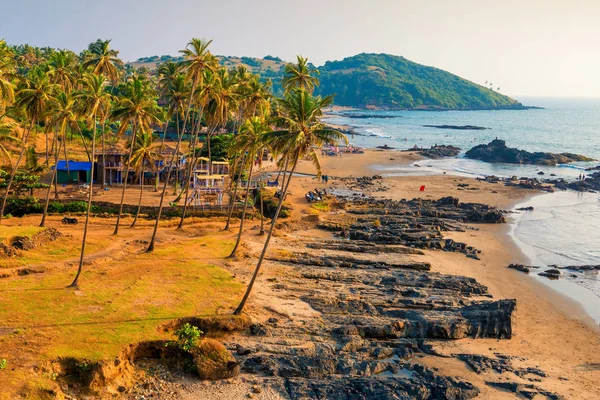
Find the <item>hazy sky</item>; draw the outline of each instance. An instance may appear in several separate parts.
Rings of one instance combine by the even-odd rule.
[[[574,96],[600,97],[600,0],[294,0],[95,0],[0,0],[0,36],[12,44],[29,43],[33,45],[66,48],[79,52],[97,38],[111,39],[123,59],[129,61],[146,56],[169,54],[174,55],[193,37],[214,39],[212,50],[215,54],[262,57],[268,54],[292,61],[299,52],[317,65],[363,52],[382,52],[400,55],[422,64],[436,66],[478,83],[490,80],[507,95]]]

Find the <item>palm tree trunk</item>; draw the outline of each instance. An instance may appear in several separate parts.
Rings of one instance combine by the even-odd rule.
[[[96,136],[96,126],[97,124],[96,117],[94,114],[93,118],[94,124],[94,130],[92,140],[92,148],[91,175],[89,189],[88,201],[86,213],[86,218],[85,222],[80,256],[78,270],[76,275],[72,283],[67,287],[72,288],[78,288],[78,280],[81,274],[83,266],[83,262],[85,251],[86,242],[89,224],[89,220],[90,214],[93,195],[93,177],[95,152]]]
[[[224,229],[225,231],[229,230],[229,227],[234,207],[235,201],[237,195],[238,183],[237,185],[238,180],[235,179],[236,175],[237,165],[239,157],[235,157],[234,166],[232,176],[232,185],[236,184],[234,188],[233,194],[230,199],[227,222]],[[244,159],[245,155],[242,155],[242,162],[241,166],[244,164]]]
[[[181,191],[174,201],[175,203],[179,202],[184,193],[187,193],[192,172],[192,167],[194,163],[195,155],[196,144],[198,136],[198,132],[197,131],[198,127],[198,123],[192,126],[192,135],[189,140],[190,144],[189,146],[190,150],[190,162],[188,163],[188,167],[186,173],[187,177]]]
[[[261,236],[265,234],[264,227],[264,216],[263,197],[263,190],[262,186],[259,186],[260,205],[260,209],[261,221],[259,235],[261,235]]]
[[[270,228],[262,251],[250,282],[242,300],[234,312],[234,315],[240,315],[242,312],[249,296],[251,292],[256,279],[260,271],[261,266],[265,257],[272,235],[274,228],[283,204],[285,197],[299,158],[299,153],[295,157],[292,169],[289,175],[289,178],[283,189],[276,212],[272,220]]]
[[[77,125],[80,138],[87,155],[89,163],[90,162],[92,162],[89,150],[88,149],[86,144],[85,143],[84,137],[80,127]]]
[[[139,198],[138,205],[134,219],[130,227],[130,228],[134,228],[138,219],[140,213],[142,201],[144,185],[144,172],[143,168],[144,160],[142,160],[142,168],[140,180],[140,194]]]
[[[34,126],[35,121],[35,117],[33,117],[29,127],[23,137],[23,147],[20,153],[16,163],[14,167],[11,172],[9,179],[3,199],[1,208],[0,209],[0,225],[1,225],[8,196],[17,171],[20,164],[27,148],[27,142],[31,132]]]
[[[103,169],[102,174],[103,184],[102,188],[104,189],[107,185],[106,184],[106,158],[105,137],[105,128],[106,120],[104,117],[103,121],[102,130],[102,139],[101,137],[102,143],[102,163]]]
[[[162,213],[165,195],[173,168],[176,159],[177,159],[183,134],[179,129],[179,122],[177,119],[177,130],[178,138],[175,151],[172,156],[171,161],[169,165],[168,171],[165,181],[164,179],[163,187],[159,204],[159,208],[157,213],[152,236],[149,245],[145,252],[151,252],[154,250],[156,237],[159,223]],[[178,179],[177,175],[175,179],[176,184]]]
[[[193,175],[195,166],[197,162],[196,147],[201,124],[201,117],[199,116],[195,132],[195,136],[192,148],[192,161],[188,172],[188,176],[186,180],[185,190],[181,192],[185,192],[184,201],[184,205],[180,221],[178,225],[177,230],[182,229],[187,211],[188,207],[188,201],[189,189],[190,181]],[[210,166],[210,157],[209,160],[209,176],[212,172]],[[207,133],[210,134],[210,132]]]
[[[55,193],[56,195],[58,182],[57,181],[57,171],[58,163],[60,152],[60,145],[57,145],[55,156],[55,164],[50,184],[47,191],[43,213],[41,221],[39,227],[45,227],[45,221],[46,219],[52,185],[54,184],[55,188]],[[63,126],[61,130],[65,129],[64,125],[66,121],[63,121]]]
[[[247,208],[249,194],[251,181],[252,177],[254,163],[253,157],[250,157],[251,161],[247,185],[246,184],[245,198],[245,202],[241,218],[238,236],[234,247],[231,253],[228,258],[234,257],[237,250],[241,241],[241,237],[243,233],[243,229]]]
[[[126,191],[129,173],[129,169],[136,138],[136,130],[137,126],[134,120],[133,124],[131,144],[130,146],[128,158],[126,163],[125,172],[125,178],[123,183],[123,187],[117,219],[114,230],[113,235],[118,235],[119,226],[122,214],[125,193]]]

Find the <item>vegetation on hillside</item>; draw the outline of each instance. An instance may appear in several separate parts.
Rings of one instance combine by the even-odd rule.
[[[490,88],[472,82],[440,69],[419,64],[400,56],[385,54],[368,54],[364,53],[338,61],[328,61],[323,66],[316,68],[311,64],[306,65],[320,72],[320,85],[314,92],[323,96],[334,95],[334,104],[362,108],[374,106],[382,108],[403,109],[515,109],[523,107],[520,103]],[[229,67],[245,66],[253,73],[260,75],[262,81],[272,80],[273,84],[273,92],[277,95],[284,93],[281,83],[287,63],[276,57],[268,56],[261,58],[217,56],[220,64]],[[170,56],[154,57],[137,60],[132,66],[154,68],[157,62]]]

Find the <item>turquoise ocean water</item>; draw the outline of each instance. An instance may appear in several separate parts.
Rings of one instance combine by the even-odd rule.
[[[406,149],[414,146],[427,147],[436,144],[455,145],[465,151],[478,144],[487,143],[497,137],[506,141],[508,146],[530,151],[567,152],[582,154],[600,160],[600,99],[518,98],[524,104],[545,108],[517,111],[449,111],[441,112],[407,111],[349,111],[345,113],[371,115],[389,115],[397,118],[350,118],[346,115],[338,115],[327,120],[331,124],[350,125],[360,134],[349,139],[353,144],[363,147],[389,146],[398,149]],[[534,212],[516,213],[510,218],[512,236],[532,264],[542,266],[600,264],[600,194],[590,193],[559,192],[537,196],[521,205],[534,205]],[[419,161],[420,168],[401,166],[378,167],[383,175],[416,175],[445,173],[474,176],[493,175],[508,177],[512,175],[534,177],[541,171],[567,179],[576,179],[587,167],[599,165],[600,161],[550,167],[493,164],[466,159],[462,155],[452,159]],[[540,281],[581,303],[589,315],[600,324],[600,275],[598,271],[565,275],[563,280],[551,281],[544,278]],[[473,125],[491,128],[484,130],[448,130],[424,127],[423,125]]]

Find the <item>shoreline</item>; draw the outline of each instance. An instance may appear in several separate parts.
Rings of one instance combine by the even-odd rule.
[[[509,235],[510,223],[495,225],[470,224],[475,229],[462,232],[449,232],[443,236],[465,243],[481,250],[480,260],[474,260],[457,253],[425,250],[425,255],[417,259],[431,263],[433,272],[471,277],[488,288],[494,299],[516,299],[517,305],[513,318],[514,337],[510,340],[466,339],[438,342],[435,350],[444,354],[457,354],[464,353],[491,356],[498,353],[528,360],[548,373],[549,377],[544,380],[544,388],[568,398],[596,399],[600,394],[600,390],[595,383],[600,377],[600,371],[594,368],[599,362],[595,354],[600,342],[600,329],[588,315],[580,304],[531,277],[524,277],[521,272],[506,268],[509,264],[526,262],[526,256]],[[507,210],[542,193],[531,190],[478,181],[473,177],[445,175],[383,177],[379,185],[358,189],[376,198],[407,199],[420,198],[432,200],[447,196],[456,196],[463,202],[474,202],[488,204]],[[423,158],[411,153],[368,149],[365,154],[323,158],[324,174],[352,177],[371,176],[380,173],[373,165],[404,165]],[[441,375],[462,377],[480,388],[482,398],[496,398],[500,394],[486,386],[489,378],[464,368],[464,364],[451,359],[426,357],[417,361],[423,365],[436,368]],[[314,178],[295,178],[291,189],[296,199],[294,218],[306,219],[313,218],[307,212],[308,205],[297,194],[316,188],[330,188],[342,186],[335,180],[326,186],[315,182]],[[297,168],[301,172],[309,168],[305,160]],[[424,193],[419,190],[420,184],[426,185]],[[581,373],[582,368],[591,368],[589,372]],[[467,189],[458,185],[468,185]]]

